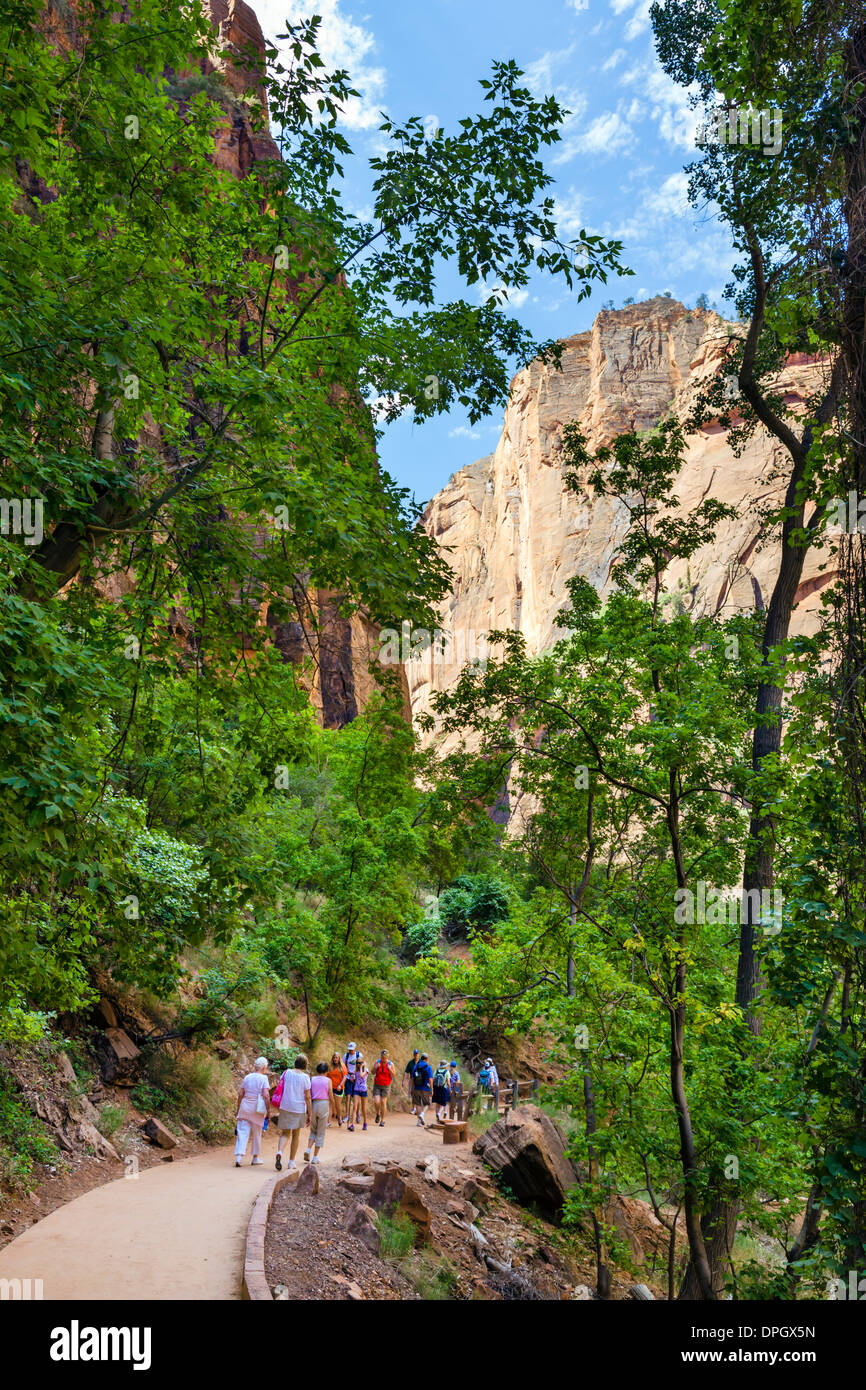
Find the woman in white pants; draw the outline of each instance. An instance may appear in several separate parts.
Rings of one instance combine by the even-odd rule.
[[[260,1056],[255,1062],[255,1070],[244,1077],[238,1090],[239,1106],[237,1117],[237,1139],[235,1149],[235,1166],[240,1167],[251,1136],[252,1140],[252,1166],[261,1165],[260,1153],[263,1124],[268,1112],[269,1088],[267,1075],[268,1059]]]

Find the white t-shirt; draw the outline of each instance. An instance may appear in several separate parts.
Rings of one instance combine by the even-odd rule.
[[[283,1091],[280,1103],[280,1110],[296,1114],[305,1112],[305,1092],[310,1091],[311,1081],[308,1073],[294,1069],[283,1072]]]
[[[358,1053],[356,1049],[354,1052],[347,1051],[344,1055],[344,1062],[347,1068],[347,1072],[349,1076],[354,1076],[356,1072],[358,1063]]]

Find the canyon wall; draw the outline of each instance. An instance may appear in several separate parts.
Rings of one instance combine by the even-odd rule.
[[[627,509],[606,499],[584,503],[563,485],[560,439],[564,424],[577,420],[595,449],[628,428],[647,429],[673,410],[683,420],[702,381],[718,372],[732,327],[710,311],[688,310],[672,299],[660,297],[617,311],[601,311],[590,330],[564,340],[561,372],[536,361],[514,377],[501,435],[494,453],[459,470],[427,507],[422,523],[443,549],[454,574],[452,594],[440,607],[440,624],[448,638],[406,663],[413,715],[430,712],[431,696],[452,684],[466,660],[484,652],[484,633],[493,628],[520,630],[532,655],[547,648],[558,638],[557,616],[567,601],[567,581],[576,575],[586,576],[603,596],[610,590],[612,564],[627,523]],[[779,531],[766,528],[761,510],[781,501],[787,458],[781,446],[761,428],[736,458],[724,428],[713,422],[687,438],[687,454],[675,491],[685,510],[709,495],[737,507],[738,519],[719,525],[713,544],[703,547],[688,563],[674,562],[666,573],[666,587],[696,614],[725,614],[767,605],[779,556]],[[807,555],[792,628],[794,634],[816,630],[822,590],[835,576],[826,552],[816,549]],[[820,388],[825,368],[806,359],[790,361],[779,381],[780,394],[795,410]]]

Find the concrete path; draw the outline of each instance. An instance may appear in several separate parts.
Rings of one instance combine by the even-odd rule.
[[[276,1130],[271,1126],[263,1139],[263,1166],[234,1168],[233,1146],[149,1168],[134,1178],[119,1178],[80,1196],[35,1224],[0,1252],[0,1279],[42,1279],[45,1300],[231,1300],[240,1298],[245,1236],[253,1203],[262,1185],[275,1173]],[[367,1133],[331,1127],[321,1157],[322,1164],[339,1164],[345,1154],[413,1160],[442,1148],[441,1133],[421,1130],[409,1114],[389,1115],[384,1131],[370,1121]]]

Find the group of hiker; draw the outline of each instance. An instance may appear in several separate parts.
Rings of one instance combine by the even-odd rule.
[[[292,1067],[285,1069],[271,1095],[268,1079],[268,1058],[259,1057],[239,1085],[235,1156],[235,1167],[240,1167],[248,1146],[252,1145],[252,1166],[261,1165],[261,1136],[268,1123],[270,1105],[277,1109],[278,1144],[274,1167],[282,1171],[284,1146],[289,1139],[288,1171],[294,1169],[302,1129],[309,1129],[303,1160],[318,1163],[326,1132],[333,1121],[353,1132],[358,1125],[365,1132],[368,1127],[367,1103],[372,1088],[374,1122],[384,1128],[396,1072],[385,1048],[380,1051],[371,1071],[362,1053],[352,1041],[343,1054],[333,1052],[330,1062],[320,1061],[311,1075],[306,1054],[298,1053]],[[463,1088],[456,1060],[442,1060],[434,1071],[425,1052],[415,1049],[403,1072],[403,1083],[419,1126],[425,1127],[427,1106],[434,1103],[437,1122],[454,1115]],[[477,1080],[480,1094],[496,1094],[499,1077],[491,1058],[487,1058]]]

